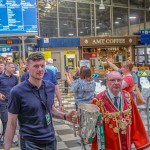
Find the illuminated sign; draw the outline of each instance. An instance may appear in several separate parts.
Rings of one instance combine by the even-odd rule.
[[[11,46],[0,46],[0,53],[8,53],[12,51]]]
[[[8,40],[7,39],[6,44],[13,44],[13,41],[12,40]]]
[[[132,37],[130,36],[126,37],[128,36],[123,36],[125,37],[81,37],[80,40],[80,46],[92,46],[107,45],[136,45],[138,41],[138,38],[133,36]]]
[[[37,34],[38,30],[37,25],[37,7],[36,0],[0,0],[0,34]]]

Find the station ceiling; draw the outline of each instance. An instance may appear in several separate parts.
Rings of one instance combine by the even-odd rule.
[[[57,17],[55,13],[57,12],[57,0],[38,0],[38,8],[40,20],[45,21],[47,21],[53,17]],[[58,0],[58,5],[59,11],[60,11],[64,11],[65,12],[65,8],[70,9],[70,16],[72,12],[72,9],[75,9],[75,3],[72,3],[72,6],[71,3],[67,3],[71,1],[67,0],[69,1],[63,0]],[[137,5],[137,7],[143,6],[144,8],[144,2],[146,2],[148,8],[148,5],[150,8],[150,0],[130,0],[130,3],[133,5]],[[75,0],[73,1],[73,0],[70,2],[75,2],[76,1],[80,3],[87,3],[92,4],[94,0]],[[124,5],[125,4],[128,2],[124,2],[127,0],[113,0],[115,4],[116,3],[124,4],[122,6],[128,7]],[[104,4],[110,5],[110,0],[103,0]],[[82,9],[86,10],[86,8],[88,13],[89,8],[90,7],[86,7],[86,4],[84,8],[82,6]],[[95,2],[97,5],[100,4],[101,0],[95,0]],[[46,9],[45,6],[47,2],[50,6],[50,8]],[[64,14],[64,16],[63,16],[62,12],[61,12],[61,16],[58,17],[66,17],[67,17],[65,13]],[[88,15],[90,14],[86,14]]]
[[[55,25],[57,30],[57,22],[58,22],[57,18],[59,18],[60,26],[61,29],[61,23],[63,23],[63,25],[67,24],[69,21],[72,26],[71,28],[75,30],[76,22],[76,19],[81,19],[86,23],[84,24],[89,24],[88,22],[90,22],[90,24],[95,24],[94,23],[94,1],[95,1],[96,7],[97,19],[102,20],[104,21],[106,26],[109,27],[110,27],[110,15],[108,18],[108,13],[110,13],[110,8],[108,7],[105,8],[105,10],[100,10],[98,9],[101,2],[102,1],[106,7],[111,5],[111,1],[113,2],[112,5],[115,7],[123,7],[128,8],[128,0],[43,0],[38,0],[38,13],[39,17],[40,27],[42,26],[42,29],[46,29],[47,30],[49,28],[53,29],[53,28]],[[130,7],[136,10],[136,9],[143,10],[146,6],[147,10],[150,10],[150,0],[129,0],[130,2]],[[45,8],[45,5],[48,3],[50,6],[50,8]],[[59,14],[57,14],[57,9],[59,12]],[[77,11],[76,8],[76,4],[77,6]],[[81,17],[79,17],[79,14],[80,14]],[[76,14],[76,10],[77,12],[78,14]],[[91,19],[93,22],[91,23]],[[121,8],[120,9],[122,12]],[[143,15],[144,17],[144,12]],[[58,2],[58,6],[57,4]],[[63,21],[64,19],[64,23]]]

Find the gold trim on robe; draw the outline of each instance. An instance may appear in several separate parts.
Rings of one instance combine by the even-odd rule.
[[[134,102],[134,101],[128,92],[124,91],[122,91],[122,110],[118,110],[107,95],[105,91],[96,96],[92,101],[92,104],[94,104],[98,106],[103,116],[104,125],[105,143],[105,149],[108,150],[131,150],[131,144],[134,143],[136,148],[139,149],[143,149],[149,147],[150,145],[149,139],[142,121],[137,108]],[[92,143],[92,150],[98,150],[97,142],[97,138],[96,136]]]

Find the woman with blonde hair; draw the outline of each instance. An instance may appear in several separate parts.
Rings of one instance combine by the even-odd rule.
[[[131,94],[132,93],[132,89],[134,85],[133,76],[132,78],[131,72],[133,67],[133,63],[130,61],[125,61],[123,62],[122,63],[121,68],[123,75],[122,89],[123,89],[130,93]]]

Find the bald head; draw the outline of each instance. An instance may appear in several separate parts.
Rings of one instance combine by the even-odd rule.
[[[111,78],[112,76],[116,76],[116,75],[121,77],[122,79],[122,75],[117,71],[113,71],[107,74],[107,79]]]

